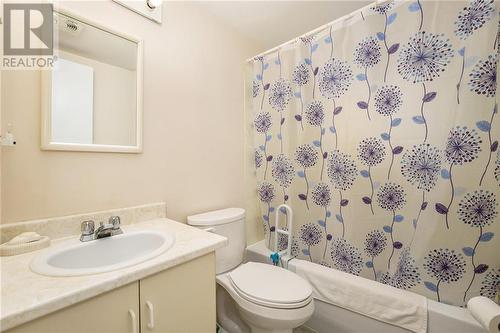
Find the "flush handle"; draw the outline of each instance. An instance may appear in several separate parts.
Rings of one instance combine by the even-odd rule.
[[[137,319],[135,313],[132,309],[128,309],[130,310],[128,311],[131,319],[132,327],[132,333],[138,333],[137,330]]]
[[[149,316],[149,320],[147,325],[148,329],[153,330],[154,328],[154,309],[153,304],[149,301],[147,301],[146,304]]]

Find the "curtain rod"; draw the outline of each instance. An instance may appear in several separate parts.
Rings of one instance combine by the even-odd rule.
[[[312,35],[324,30],[337,23],[342,21],[347,20],[353,17],[359,13],[373,7],[374,6],[378,6],[393,0],[376,0],[375,2],[361,8],[349,14],[343,16],[335,20],[321,26],[312,30],[293,39],[283,43],[275,47],[261,53],[252,57],[247,59],[246,62],[252,62],[255,58],[264,56],[274,52],[289,44],[295,43],[298,39]]]

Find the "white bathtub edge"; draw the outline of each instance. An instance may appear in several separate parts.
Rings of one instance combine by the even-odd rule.
[[[468,309],[441,303],[428,299],[428,333],[440,333],[445,331],[443,330],[452,331],[455,333],[484,333],[485,331],[483,327],[475,320]],[[271,264],[271,261],[269,256],[272,252],[267,249],[264,239],[247,247],[245,255],[245,261],[260,262]],[[401,332],[408,332],[408,331],[401,329]],[[331,304],[323,302],[325,304],[336,306]]]

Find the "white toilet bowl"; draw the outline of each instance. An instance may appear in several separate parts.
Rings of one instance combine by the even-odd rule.
[[[314,306],[311,289],[307,283],[293,273],[279,267],[258,263],[247,263],[228,273],[217,275],[218,291],[218,311],[219,320],[224,328],[231,333],[248,332],[248,327],[252,333],[291,333],[293,329],[305,323],[312,315],[314,311]],[[231,301],[219,302],[224,296],[219,294],[227,291],[227,293],[232,299],[245,325],[241,327],[241,321],[237,319],[238,323],[234,322],[235,315],[228,316],[231,311]],[[236,277],[234,273],[241,273]],[[231,322],[222,322],[227,319]]]
[[[229,241],[228,245],[216,251],[217,293],[217,321],[222,328],[229,333],[259,333],[263,332],[276,333],[291,333],[293,329],[303,324],[313,315],[314,305],[312,298],[312,290],[309,284],[296,274],[280,267],[259,263],[250,262],[241,265],[246,244],[245,233],[245,210],[237,208],[230,208],[222,210],[195,215],[188,217],[188,224],[227,237]]]

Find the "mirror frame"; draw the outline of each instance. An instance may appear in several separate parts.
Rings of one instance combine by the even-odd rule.
[[[137,44],[136,85],[136,144],[128,146],[124,145],[91,144],[51,142],[51,115],[52,103],[51,99],[52,79],[52,70],[41,70],[41,150],[58,151],[100,152],[129,153],[142,153],[143,149],[143,41],[130,35],[119,32],[111,28],[106,27],[86,18],[80,16],[69,11],[54,7],[54,13],[65,15],[102,30],[128,40]]]

